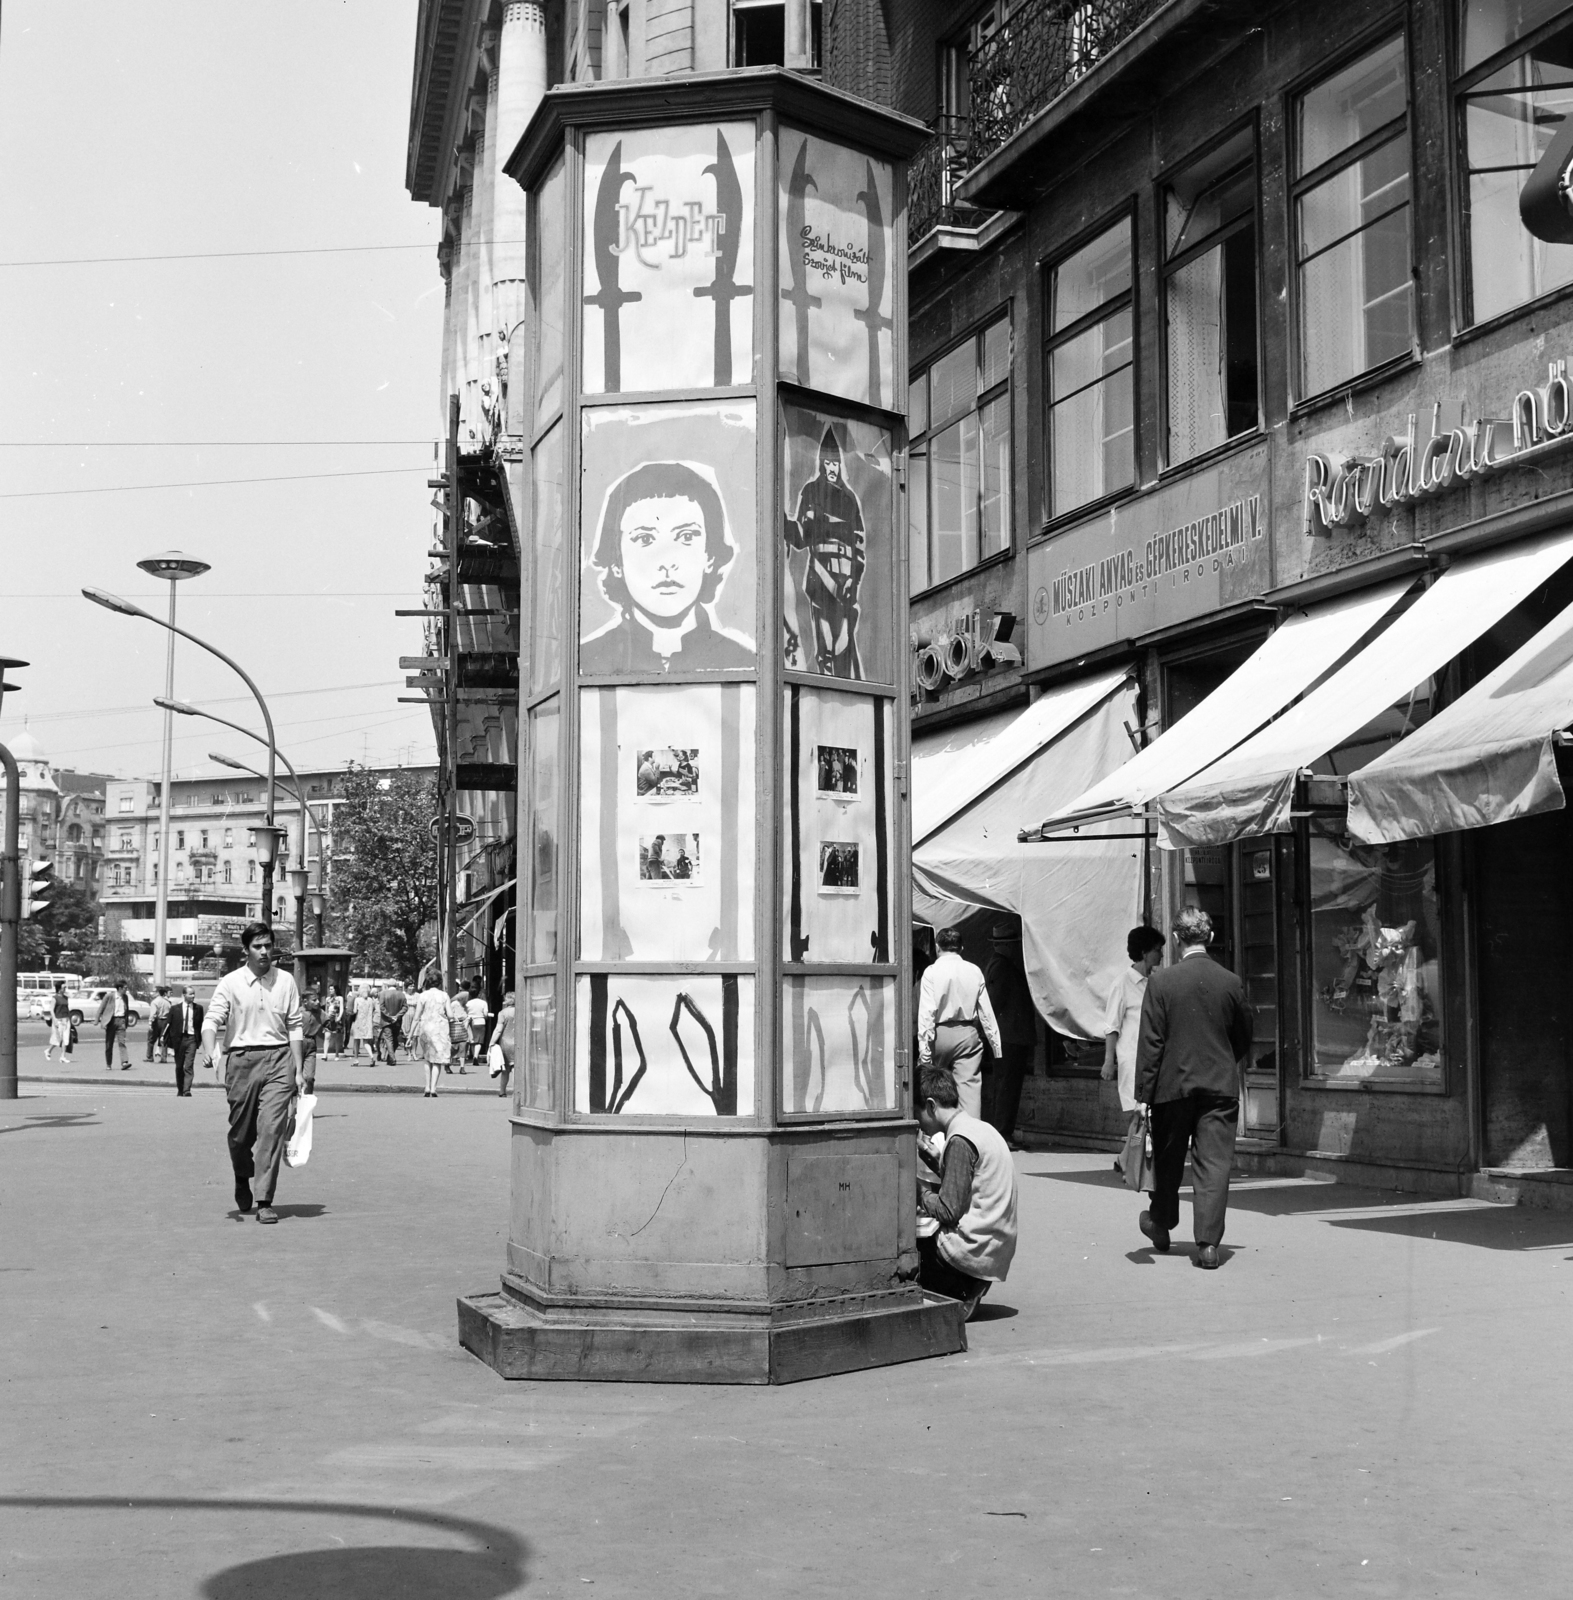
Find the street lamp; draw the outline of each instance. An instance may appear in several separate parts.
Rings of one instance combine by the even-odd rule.
[[[265,826],[272,830],[276,782],[276,750],[272,717],[266,702],[251,676],[231,657],[203,639],[175,625],[172,620],[167,623],[118,596],[96,588],[84,587],[81,591],[84,597],[96,604],[122,615],[139,617],[159,625],[197,645],[222,661],[240,676],[256,699],[267,729],[268,758],[265,797]],[[272,870],[274,850],[270,847],[262,882],[264,907],[270,911],[273,881]],[[167,876],[167,862],[160,871],[161,882]],[[165,791],[167,796],[169,785],[166,780]],[[259,849],[259,863],[263,855]]]
[[[170,793],[172,780],[172,720],[167,711],[164,719],[159,828],[159,848],[155,894],[154,987],[163,986],[167,980],[166,952],[169,872]],[[166,660],[165,696],[172,696],[174,684],[176,593],[178,582],[209,572],[209,564],[175,550],[138,561],[138,569],[169,582],[169,633]]]

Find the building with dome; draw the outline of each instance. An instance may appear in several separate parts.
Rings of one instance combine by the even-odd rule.
[[[20,791],[18,852],[24,861],[50,860],[58,880],[76,883],[97,895],[104,848],[104,804],[108,775],[56,768],[31,730],[26,726],[4,739],[17,763]],[[0,793],[0,818],[4,810],[4,796]]]

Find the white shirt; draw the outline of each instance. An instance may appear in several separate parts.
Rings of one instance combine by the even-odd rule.
[[[469,1021],[473,1024],[485,1024],[489,1015],[489,1009],[484,997],[477,996],[471,999],[466,1006]]]
[[[1122,1110],[1129,1112],[1136,1108],[1134,1090],[1136,1057],[1142,1006],[1148,980],[1146,974],[1137,965],[1128,965],[1120,973],[1111,991],[1105,1014],[1104,1033],[1118,1035],[1116,1042],[1117,1087]]]
[[[274,966],[261,979],[246,965],[224,976],[216,986],[204,1026],[213,1028],[221,1054],[237,1048],[282,1046],[302,1038],[302,1010],[297,986],[291,974]]]
[[[995,1057],[1002,1055],[1001,1039],[982,971],[955,951],[942,951],[936,960],[923,974],[919,991],[918,1034],[921,1060],[931,1060],[936,1027],[948,1023],[979,1022]]]

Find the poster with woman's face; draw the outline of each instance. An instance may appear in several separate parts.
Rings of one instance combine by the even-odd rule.
[[[785,126],[780,130],[779,363],[781,376],[800,385],[889,410],[900,409],[905,399],[895,395],[893,381],[893,276],[891,270],[895,181],[891,165]]]
[[[750,383],[753,374],[754,214],[754,126],[749,121],[593,133],[586,139],[583,249],[582,388],[588,394],[722,387]]]
[[[583,413],[580,644],[580,672],[583,677],[673,676],[751,669],[755,666],[756,547],[754,504],[755,464],[755,410],[753,401],[585,409]]]
[[[782,404],[783,491],[783,662],[793,670],[852,680],[893,683],[892,564],[893,468],[890,434],[884,429],[799,406]]]

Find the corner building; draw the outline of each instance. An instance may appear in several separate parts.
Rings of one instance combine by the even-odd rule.
[[[1117,0],[891,8],[846,0],[825,40],[827,75],[930,123],[934,137],[912,172],[909,432],[915,916],[962,922],[975,949],[1002,915],[1021,918],[1023,964],[1044,1027],[1020,1125],[1064,1138],[1111,1139],[1123,1124],[1110,1086],[1099,1083],[1101,1000],[1124,961],[1124,928],[1201,904],[1219,930],[1214,955],[1244,977],[1258,1020],[1241,1109],[1245,1158],[1434,1190],[1549,1194],[1573,1160],[1567,985],[1545,979],[1568,937],[1564,642],[1573,624],[1573,453],[1566,357],[1573,348],[1573,246],[1536,239],[1520,219],[1519,196],[1573,101],[1573,7],[1499,0],[1262,5]]]

